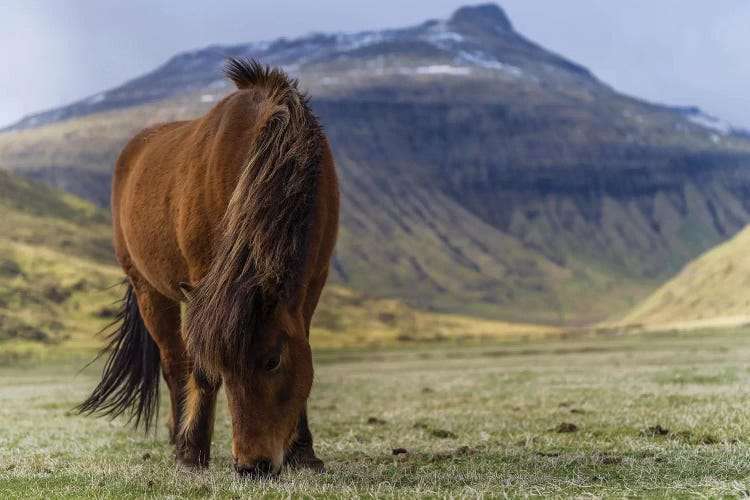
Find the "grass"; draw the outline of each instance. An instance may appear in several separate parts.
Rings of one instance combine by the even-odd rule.
[[[231,471],[229,417],[223,397],[220,401],[212,467],[196,474],[175,468],[161,424],[156,437],[129,430],[124,422],[80,417],[68,412],[94,386],[99,371],[93,367],[76,376],[81,361],[0,368],[0,498],[48,497],[147,498],[173,497],[238,498],[313,496],[348,498],[354,496],[402,497],[561,496],[609,497],[742,496],[750,492],[750,383],[748,330],[678,334],[463,346],[440,344],[408,349],[320,350],[316,351],[316,381],[310,401],[311,422],[319,455],[326,461],[328,470],[324,475],[286,470],[277,481],[239,481]],[[391,450],[402,447],[409,453],[395,457]]]

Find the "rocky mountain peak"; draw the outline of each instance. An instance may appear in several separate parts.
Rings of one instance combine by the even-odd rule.
[[[505,12],[498,4],[491,3],[462,7],[455,11],[448,22],[452,25],[461,28],[478,29],[485,32],[498,33],[513,32],[513,27],[509,18]]]

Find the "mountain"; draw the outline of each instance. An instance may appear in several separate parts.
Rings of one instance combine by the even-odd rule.
[[[120,149],[131,135],[149,123],[200,116],[231,89],[220,74],[225,55],[256,57],[264,63],[282,66],[313,96],[312,105],[324,124],[338,164],[342,194],[342,224],[332,281],[371,295],[397,298],[415,307],[508,320],[580,325],[622,315],[698,254],[738,232],[750,219],[750,140],[742,133],[693,109],[659,106],[620,94],[583,67],[533,43],[517,32],[500,6],[482,5],[460,8],[448,20],[433,20],[408,28],[350,34],[313,34],[305,37],[208,48],[179,54],[148,74],[74,104],[28,117],[0,135],[0,161],[18,172],[107,205],[111,168]]]
[[[225,57],[229,55],[253,57],[271,65],[282,66],[288,71],[305,75],[304,83],[309,85],[307,74],[312,71],[328,85],[336,82],[326,74],[357,73],[356,77],[365,78],[386,73],[417,74],[468,74],[473,69],[485,69],[520,75],[523,67],[532,62],[537,71],[556,71],[575,74],[585,79],[593,78],[586,69],[540,48],[516,33],[505,13],[497,5],[487,5],[460,8],[447,22],[432,20],[419,26],[402,29],[364,32],[352,34],[328,34],[318,33],[292,40],[284,39],[233,46],[214,46],[177,55],[155,71],[126,83],[120,87],[94,95],[77,103],[26,117],[7,130],[17,130],[35,127],[97,112],[161,100],[190,91],[226,87],[226,82],[221,76]],[[420,66],[440,62],[445,65]]]
[[[618,323],[624,324],[637,324],[647,328],[677,328],[711,326],[724,326],[750,323],[750,225],[734,237],[710,250],[689,263],[673,278],[663,285]]]

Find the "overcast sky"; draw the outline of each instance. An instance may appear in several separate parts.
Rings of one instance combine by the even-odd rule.
[[[455,0],[312,0],[215,0],[211,1],[145,0],[0,0],[0,47],[4,48],[0,73],[0,125],[11,123],[26,114],[65,104],[119,84],[156,67],[177,52],[215,44],[225,44],[296,36],[315,31],[354,31],[407,26],[432,18],[446,18],[459,6],[470,2]],[[601,79],[623,92],[654,101],[682,105],[693,104],[734,124],[750,128],[750,0],[500,0],[517,30],[536,42],[590,68]]]

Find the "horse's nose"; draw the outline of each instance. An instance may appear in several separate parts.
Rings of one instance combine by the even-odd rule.
[[[259,458],[252,463],[246,464],[235,464],[235,468],[236,472],[243,476],[253,478],[255,477],[268,476],[272,474],[273,467],[272,460],[268,458]]]

